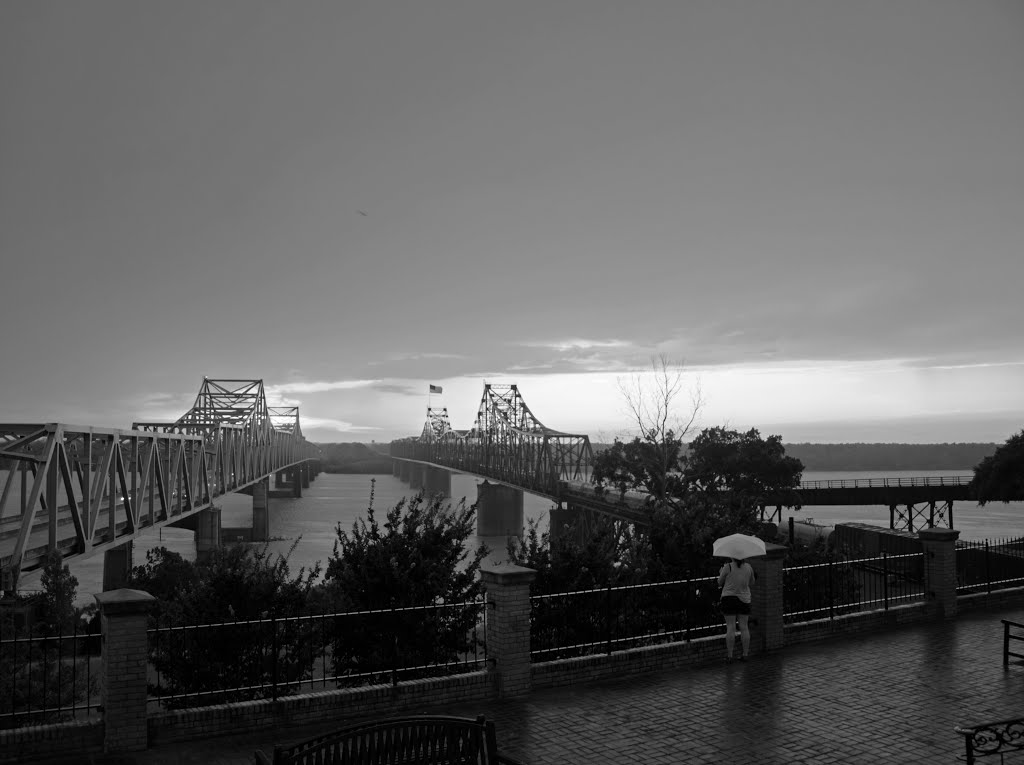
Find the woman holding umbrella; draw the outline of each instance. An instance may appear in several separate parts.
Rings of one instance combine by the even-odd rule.
[[[765,554],[765,547],[763,541],[755,537],[741,534],[735,534],[714,541],[713,556],[731,558],[721,568],[718,578],[718,584],[721,589],[720,606],[725,619],[727,660],[731,661],[733,657],[737,624],[740,633],[742,650],[741,661],[746,661],[749,655],[750,637],[748,623],[751,606],[751,586],[756,580],[756,574],[746,558]]]

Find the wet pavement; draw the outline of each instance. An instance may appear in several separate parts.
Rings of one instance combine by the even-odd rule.
[[[957,620],[904,627],[790,647],[743,662],[721,663],[534,692],[523,699],[424,708],[423,712],[469,716],[483,714],[496,721],[500,751],[530,763],[713,763],[783,765],[821,763],[954,763],[963,751],[963,743],[953,726],[1024,716],[1024,665],[1002,669],[1002,618],[1024,622],[1024,607],[963,614]],[[300,740],[338,725],[292,728],[165,746],[128,757],[94,759],[96,765],[252,765],[254,749]]]

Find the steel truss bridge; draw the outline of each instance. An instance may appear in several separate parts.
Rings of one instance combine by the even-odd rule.
[[[557,431],[544,425],[529,409],[516,385],[485,384],[475,422],[470,430],[455,430],[450,425],[447,409],[428,408],[426,421],[420,436],[391,441],[391,454],[393,458],[429,463],[456,471],[474,474],[555,499],[565,493],[562,484],[589,480],[593,455],[588,436]]]
[[[617,524],[647,525],[646,495],[635,493],[598,492],[590,481],[593,452],[587,435],[560,432],[543,425],[529,409],[516,385],[485,384],[474,427],[466,431],[451,428],[447,408],[427,408],[427,418],[420,435],[391,442],[391,457],[468,473],[545,496],[576,511],[576,520],[584,533],[609,520]],[[934,526],[953,528],[953,502],[976,500],[970,476],[882,478],[804,482],[798,489],[762,499],[761,519],[781,521],[781,508],[827,505],[881,505],[889,508],[890,528],[911,531]]]
[[[278,408],[268,407],[262,380],[204,379],[192,408],[174,422],[135,422],[130,430],[62,424],[0,424],[0,562],[3,590],[14,590],[21,572],[40,568],[49,552],[57,550],[66,558],[89,556],[123,544],[143,529],[167,525],[210,508],[218,497],[241,491],[269,476],[320,458],[318,448],[303,438],[298,407]]]

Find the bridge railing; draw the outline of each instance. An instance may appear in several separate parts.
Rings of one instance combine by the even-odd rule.
[[[972,481],[974,476],[964,475],[952,475],[950,476],[890,477],[886,478],[830,479],[801,482],[799,489],[875,488],[894,487],[940,486],[968,486]]]
[[[537,662],[594,654],[609,653],[635,647],[690,640],[724,632],[724,626],[714,607],[718,598],[717,576],[709,576],[658,583],[618,586],[531,596],[531,660]]]
[[[150,665],[151,705],[167,708],[181,708],[258,699],[275,699],[295,693],[385,683],[395,684],[401,680],[456,674],[486,667],[486,602],[481,599],[469,602],[188,625],[160,625],[147,630]]]

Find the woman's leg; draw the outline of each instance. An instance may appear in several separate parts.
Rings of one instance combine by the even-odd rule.
[[[733,656],[736,633],[736,617],[732,614],[725,614],[726,634],[726,640],[727,658],[732,658]]]
[[[749,656],[750,640],[750,634],[748,626],[749,615],[738,615],[743,658]]]

